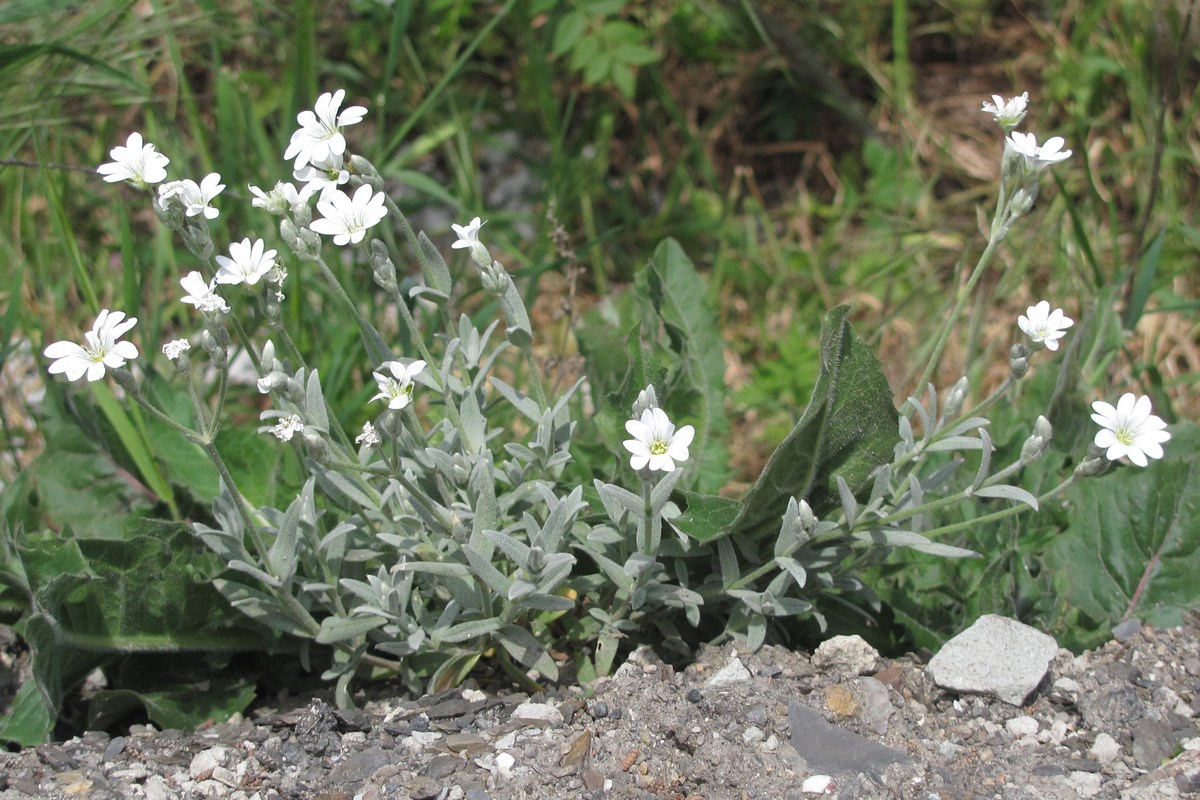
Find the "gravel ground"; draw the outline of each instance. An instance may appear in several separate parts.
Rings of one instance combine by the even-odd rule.
[[[934,687],[921,662],[911,656],[852,667],[773,647],[742,655],[730,647],[701,650],[695,663],[679,672],[642,650],[588,698],[577,688],[544,695],[490,694],[469,687],[437,696],[372,700],[360,712],[342,713],[316,698],[290,709],[271,709],[192,733],[136,726],[122,736],[91,732],[72,740],[0,755],[0,800],[36,798],[260,798],[471,800],[534,798],[670,798],[674,800],[829,797],[850,798],[1114,798],[1148,800],[1200,796],[1200,625],[1195,617],[1179,629],[1143,629],[1082,656],[1060,651],[1040,689],[1020,708],[983,696],[960,696]]]

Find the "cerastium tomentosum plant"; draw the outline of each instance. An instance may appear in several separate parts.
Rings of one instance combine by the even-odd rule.
[[[453,226],[453,249],[466,249],[477,280],[501,314],[482,329],[457,308],[454,274],[431,239],[413,230],[370,161],[350,150],[344,131],[367,114],[338,90],[302,113],[284,157],[294,162],[293,182],[251,191],[254,206],[277,218],[287,257],[248,235],[219,256],[208,223],[219,215],[220,175],[165,183],[169,160],[134,132],[100,173],[154,194],[154,210],[203,266],[181,278],[182,300],[200,314],[200,334],[161,345],[191,397],[191,421],[169,416],[146,397],[130,367],[141,354],[124,337],[137,323],[119,311],[102,311],[83,346],[61,341],[46,348],[51,372],[96,381],[110,371],[126,395],[204,450],[222,478],[210,521],[193,526],[199,538],[229,569],[215,585],[234,607],[279,633],[330,648],[339,701],[349,703],[349,681],[366,669],[397,673],[412,685],[452,686],[487,656],[521,684],[556,677],[568,654],[583,678],[609,672],[623,640],[655,633],[667,646],[688,641],[680,622],[741,638],[754,648],[765,642],[772,621],[813,614],[826,595],[873,596],[854,573],[861,563],[901,547],[952,558],[973,552],[937,540],[967,523],[941,523],[947,510],[971,497],[1007,504],[982,520],[1018,513],[1124,455],[1140,466],[1159,456],[1169,435],[1145,399],[1125,394],[1115,406],[1096,401],[1094,448],[1062,482],[1039,497],[1013,482],[1022,468],[1043,454],[1052,433],[1047,418],[1038,416],[1016,460],[996,468],[986,413],[1025,375],[1037,350],[1055,351],[1073,321],[1043,299],[1016,322],[1029,341],[1012,346],[1008,378],[972,408],[965,377],[940,396],[930,382],[969,296],[1014,223],[1032,208],[1045,169],[1071,156],[1057,137],[1044,142],[1015,130],[1024,117],[1027,95],[983,105],[1006,134],[1000,190],[988,241],[936,339],[916,392],[898,414],[877,361],[849,325],[845,306],[831,311],[821,338],[822,370],[808,408],[744,499],[736,500],[693,491],[701,431],[672,421],[670,379],[641,380],[623,422],[629,470],[611,453],[611,480],[572,478],[573,442],[587,387],[583,378],[557,397],[547,396],[523,294],[481,238],[483,220]],[[325,399],[319,373],[307,366],[280,313],[290,270],[317,270],[360,333],[363,371],[374,379],[373,418],[351,437]],[[271,399],[259,430],[293,449],[306,474],[296,496],[280,507],[255,507],[245,498],[214,442],[225,418],[232,363],[244,353],[258,370],[257,390]],[[326,262],[330,245],[337,258],[368,265],[376,286],[395,309],[412,352],[394,350]],[[420,269],[417,282],[399,275],[386,227],[400,231]],[[970,480],[955,478],[965,460],[943,456],[972,452],[980,459]],[[650,375],[633,347],[629,375]],[[192,363],[203,350],[208,370]]]

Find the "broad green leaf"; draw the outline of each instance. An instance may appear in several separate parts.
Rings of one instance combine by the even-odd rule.
[[[1179,625],[1184,610],[1200,606],[1195,577],[1200,574],[1200,454],[1200,427],[1186,422],[1172,428],[1173,438],[1164,445],[1168,457],[1145,468],[1122,466],[1099,478],[1088,479],[1070,488],[1067,495],[1071,504],[1070,527],[1057,538],[1046,555],[1046,563],[1066,601],[1099,623],[1102,630],[1130,616],[1158,626]]]
[[[8,713],[0,717],[0,743],[13,743],[20,747],[27,747],[47,742],[54,727],[56,716],[40,691],[35,681],[28,681],[19,688]]]
[[[209,721],[222,721],[246,709],[255,698],[256,694],[254,683],[238,682],[226,685],[208,685],[201,691],[195,685],[154,691],[137,691],[129,689],[103,690],[93,698],[88,709],[88,729],[103,729],[132,711],[143,709],[150,720],[163,729],[190,730]]]
[[[688,535],[702,542],[707,542],[723,534],[732,524],[742,510],[742,505],[740,501],[715,495],[707,495],[684,491],[682,495],[688,506],[680,517],[671,520],[671,524]]]
[[[677,241],[667,238],[656,247],[647,274],[651,300],[664,323],[672,348],[681,358],[681,378],[683,385],[694,398],[695,434],[687,467],[690,487],[702,492],[715,492],[723,486],[728,468],[727,452],[720,438],[729,429],[724,406],[726,395],[724,349],[718,318],[708,302],[706,285]],[[673,409],[667,408],[669,415],[674,417]],[[665,404],[670,398],[659,397]]]
[[[821,371],[808,406],[794,429],[772,454],[763,472],[746,496],[740,513],[727,532],[756,537],[775,534],[790,497],[806,499],[819,517],[838,503],[836,477],[841,476],[855,493],[867,486],[871,473],[879,466],[890,461],[896,437],[898,415],[891,401],[891,391],[877,358],[855,332],[848,321],[849,306],[840,306],[829,312],[823,325],[821,347]]]

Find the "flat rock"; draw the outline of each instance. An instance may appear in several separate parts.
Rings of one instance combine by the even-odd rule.
[[[789,705],[788,719],[790,727],[790,742],[807,765],[810,770],[825,773],[847,773],[880,772],[892,763],[910,761],[910,757],[901,751],[882,745],[848,730],[831,725],[820,713],[793,700]]]
[[[705,688],[714,689],[729,686],[740,683],[749,682],[751,678],[751,674],[735,653],[729,660],[727,664],[723,667],[706,683]]]
[[[1022,706],[1043,680],[1059,647],[1052,637],[1016,620],[996,615],[983,615],[970,627],[947,642],[927,665],[927,673],[938,687],[958,692],[991,695],[1010,705]]]

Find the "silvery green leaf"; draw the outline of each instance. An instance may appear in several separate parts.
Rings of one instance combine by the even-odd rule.
[[[316,635],[316,642],[323,644],[331,644],[357,638],[383,625],[386,621],[385,617],[375,616],[358,616],[346,618],[342,617],[330,616],[322,620],[320,632]]]
[[[728,589],[726,594],[737,599],[743,604],[754,612],[761,613],[763,609],[763,593],[757,591],[741,589]]]
[[[507,338],[515,345],[522,348],[528,348],[532,342],[532,335],[530,322],[524,302],[514,282],[508,280],[503,294],[499,297],[501,308],[505,317]]]
[[[241,541],[244,535],[243,517],[238,509],[239,500],[233,498],[225,481],[221,479],[220,490],[213,501],[212,508],[213,515],[223,531]]]
[[[368,509],[376,509],[380,507],[378,497],[372,497],[374,491],[353,480],[350,476],[340,471],[329,468],[314,459],[306,459],[306,467],[321,486],[321,490],[338,506],[347,510]]]
[[[511,580],[496,569],[488,558],[479,553],[473,548],[468,546],[462,550],[470,564],[472,569],[477,577],[482,579],[490,590],[506,597]]]
[[[635,580],[643,573],[654,568],[657,563],[653,556],[643,553],[632,553],[625,563],[623,569],[626,575]]]
[[[741,576],[737,556],[728,536],[717,540],[718,555],[721,573],[722,584],[725,588],[732,586]]]
[[[845,480],[840,474],[835,477],[840,500],[848,529],[852,529],[857,519],[859,511],[858,504],[849,486]]]
[[[907,548],[937,556],[958,558],[979,556],[973,551],[935,542],[913,531],[889,527],[874,528],[870,533],[876,534],[872,539],[890,546]],[[862,583],[847,576],[840,576],[833,580],[833,585],[851,591],[859,591]]]
[[[1034,510],[1038,510],[1038,501],[1036,496],[1026,490],[1016,486],[1000,484],[978,488],[973,491],[974,496],[980,497],[1004,499],[1024,503]]]
[[[506,452],[515,459],[526,465],[532,464],[537,462],[538,456],[524,444],[518,443],[506,443],[502,446]]]
[[[875,506],[883,501],[891,488],[891,480],[892,476],[891,465],[885,464],[876,470],[869,500],[867,506]]]
[[[424,297],[431,298],[438,301],[444,302],[449,299],[449,295],[443,293],[424,285],[415,285],[408,289],[408,297],[411,299],[418,299]]]
[[[536,586],[529,582],[519,578],[513,580],[510,585],[506,596],[509,601],[515,601],[523,597],[532,593],[536,590]]]
[[[251,618],[275,630],[305,639],[311,638],[312,633],[292,619],[282,608],[279,601],[269,595],[240,583],[223,579],[214,579],[213,586],[233,606]]]
[[[452,286],[451,275],[445,262],[438,249],[422,231],[417,236],[418,250],[423,276],[430,287],[447,296],[451,293]]]
[[[252,558],[246,549],[240,532],[234,533],[228,530],[218,530],[199,523],[194,523],[193,529],[202,542],[223,561],[228,562],[235,560],[247,561]]]
[[[496,545],[521,569],[527,569],[530,550],[529,546],[510,535],[499,531],[487,530],[483,533],[490,541]]]
[[[282,586],[282,582],[277,576],[271,575],[258,567],[240,559],[235,559],[227,562],[227,566],[231,569],[251,576],[268,586],[278,589]]]
[[[538,592],[534,592],[514,600],[514,605],[535,610],[555,612],[569,611],[575,608],[575,602],[568,598],[557,595]]]
[[[628,516],[636,519],[642,517],[644,502],[642,498],[621,487],[596,480],[595,484],[603,506],[611,521],[619,526]]]
[[[749,620],[746,633],[747,647],[753,651],[759,649],[764,644],[767,628],[767,620],[762,614],[751,614]]]
[[[554,500],[548,504],[550,508],[550,513],[541,528],[540,534],[535,537],[539,544],[549,552],[557,552],[561,545],[562,538],[573,524],[579,512],[588,509],[587,503],[582,502],[582,486],[576,486],[567,497]]]
[[[772,598],[772,602],[766,612],[770,616],[780,617],[800,615],[808,613],[812,609],[812,605],[807,601],[798,598],[782,596]]]
[[[569,411],[568,407],[569,401],[584,381],[586,377],[581,377],[556,400],[552,409],[553,418],[561,425],[566,423],[569,419]]]
[[[979,467],[971,485],[972,489],[977,489],[986,478],[990,471],[990,465],[993,449],[990,436],[985,428],[980,428],[979,433],[980,439],[982,443],[981,452],[981,458]]]
[[[621,565],[606,556],[600,550],[586,547],[581,547],[597,565],[612,584],[621,592],[629,592],[634,584]]]
[[[916,507],[918,507],[924,504],[924,488],[921,482],[918,478],[915,473],[909,473],[908,477],[909,491],[909,497],[906,506],[910,505]]]
[[[510,624],[502,627],[493,634],[505,649],[524,666],[535,669],[542,675],[551,680],[556,680],[558,676],[558,667],[546,652],[544,645],[540,642],[526,629],[516,625]]]
[[[538,589],[542,592],[551,592],[563,580],[569,576],[576,561],[575,556],[569,553],[556,553],[546,556],[546,564],[540,574]]]
[[[489,355],[484,363],[479,366],[477,374],[472,384],[472,389],[479,390],[482,386],[483,382],[491,371],[497,359],[512,346],[508,341],[500,341]],[[498,323],[496,319],[487,329],[485,333],[485,344],[487,338]]]
[[[323,430],[329,430],[329,421],[317,370],[313,369],[309,375],[306,388],[304,421],[306,425],[314,425]]]
[[[987,418],[981,417],[970,417],[959,421],[953,426],[945,431],[945,436],[951,436],[960,435],[979,428],[989,426],[990,422]]]
[[[458,337],[461,342],[461,351],[467,366],[472,367],[476,365],[482,353],[481,348],[481,336],[473,324],[469,315],[461,313],[458,324]]]
[[[475,393],[469,391],[464,393],[459,409],[460,421],[460,430],[467,452],[471,454],[480,454],[486,446],[486,421],[480,409]]]
[[[789,574],[790,574],[800,588],[805,587],[807,580],[807,573],[803,566],[793,558],[788,556],[775,556],[774,563]]]
[[[651,492],[651,514],[656,516],[661,514],[663,508],[670,498],[671,493],[682,477],[684,472],[682,469],[677,469],[662,476]]]
[[[532,398],[507,384],[498,378],[492,377],[491,383],[503,397],[507,400],[523,415],[535,423],[540,423],[542,415],[542,410]]]
[[[500,628],[502,624],[501,619],[493,617],[488,619],[474,620],[458,623],[438,632],[438,641],[446,643],[460,643],[491,634]]]
[[[910,420],[905,416],[900,416],[898,423],[898,434],[901,439],[901,444],[897,446],[897,450],[901,449],[902,444],[904,447],[903,452],[907,452],[915,447],[915,439]]]
[[[982,448],[983,444],[979,438],[967,436],[945,436],[927,445],[926,450],[929,452],[940,452],[958,450],[977,450]]]
[[[698,605],[684,605],[685,617],[690,625],[694,628],[698,627],[700,623],[700,610]]]
[[[624,537],[617,530],[610,526],[606,525],[598,525],[593,527],[585,536],[585,541],[589,544],[595,547],[616,544],[623,541]]]
[[[470,568],[466,565],[460,563],[444,561],[403,561],[394,565],[390,570],[395,573],[406,572],[418,572],[436,575],[465,578],[472,575]]]
[[[945,484],[962,465],[964,462],[960,459],[955,459],[948,462],[942,466],[931,475],[921,481],[921,486],[926,492],[933,491]]]
[[[907,399],[909,405],[912,409],[918,419],[920,420],[924,438],[928,438],[931,432],[930,415],[923,403],[914,397],[910,396]]]

